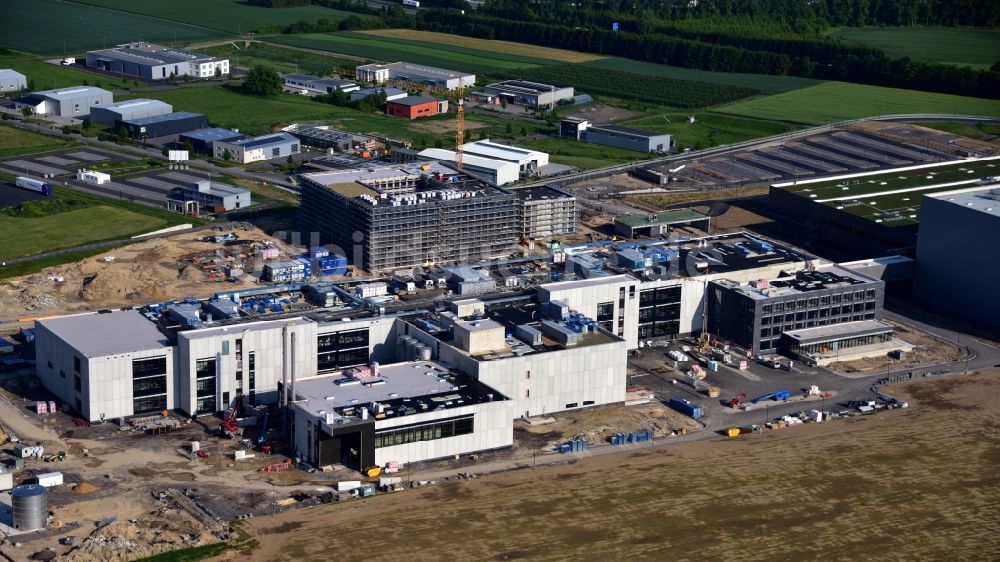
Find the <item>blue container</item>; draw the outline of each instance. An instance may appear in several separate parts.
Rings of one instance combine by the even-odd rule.
[[[572,452],[572,446],[570,443],[566,443],[559,446],[559,452],[562,453],[568,453]]]
[[[702,408],[684,399],[678,398],[670,398],[668,402],[669,406],[678,411],[695,419],[702,417]]]

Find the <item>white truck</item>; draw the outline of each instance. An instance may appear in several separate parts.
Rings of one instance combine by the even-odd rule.
[[[410,7],[419,8],[420,4],[418,0],[402,0],[402,5]]]
[[[62,60],[60,64],[66,66],[72,65],[76,64],[76,60],[75,57],[67,57],[63,59]]]

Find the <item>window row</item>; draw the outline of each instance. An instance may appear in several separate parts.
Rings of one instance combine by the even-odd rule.
[[[416,442],[433,440],[469,434],[474,433],[474,415],[469,415],[435,422],[408,427],[378,431],[375,435],[375,448],[386,447]]]
[[[133,397],[143,397],[167,393],[167,378],[165,374],[160,376],[148,377],[141,379],[133,379]]]
[[[649,289],[640,291],[640,307],[651,306],[658,304],[666,304],[679,303],[681,300],[681,286],[674,286],[655,289]]]
[[[146,359],[137,359],[132,361],[132,370],[134,379],[160,375],[165,375],[167,372],[167,367],[166,356]]]
[[[369,335],[367,329],[362,329],[336,333],[320,335],[317,337],[318,351],[325,352],[361,347],[367,347],[369,344]]]
[[[874,311],[876,307],[874,300],[862,303],[856,303],[852,305],[836,306],[825,308],[794,312],[787,312],[783,314],[776,314],[773,316],[765,316],[761,318],[761,325],[777,324],[783,322],[790,322],[821,318],[835,317],[868,311]]]
[[[167,398],[165,394],[162,395],[136,398],[133,401],[133,413],[135,415],[154,412],[159,412],[167,409]]]
[[[369,357],[368,347],[359,349],[346,351],[323,353],[317,354],[317,369],[321,372],[335,370],[360,365],[367,364]]]
[[[874,289],[869,289],[858,291],[798,299],[762,305],[762,313],[767,314],[774,312],[782,312],[788,310],[799,310],[844,302],[850,302],[868,300],[875,300],[877,291]]]

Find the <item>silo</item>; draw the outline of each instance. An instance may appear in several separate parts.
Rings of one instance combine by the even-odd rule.
[[[18,530],[29,531],[44,529],[47,521],[47,488],[36,484],[29,484],[13,488],[11,492],[12,499],[13,527]]]

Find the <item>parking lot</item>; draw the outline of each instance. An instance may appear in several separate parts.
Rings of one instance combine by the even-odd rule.
[[[0,171],[14,175],[23,175],[38,178],[60,177],[75,174],[77,170],[109,162],[124,162],[136,159],[118,153],[92,147],[76,147],[38,154],[17,156],[0,160]]]

